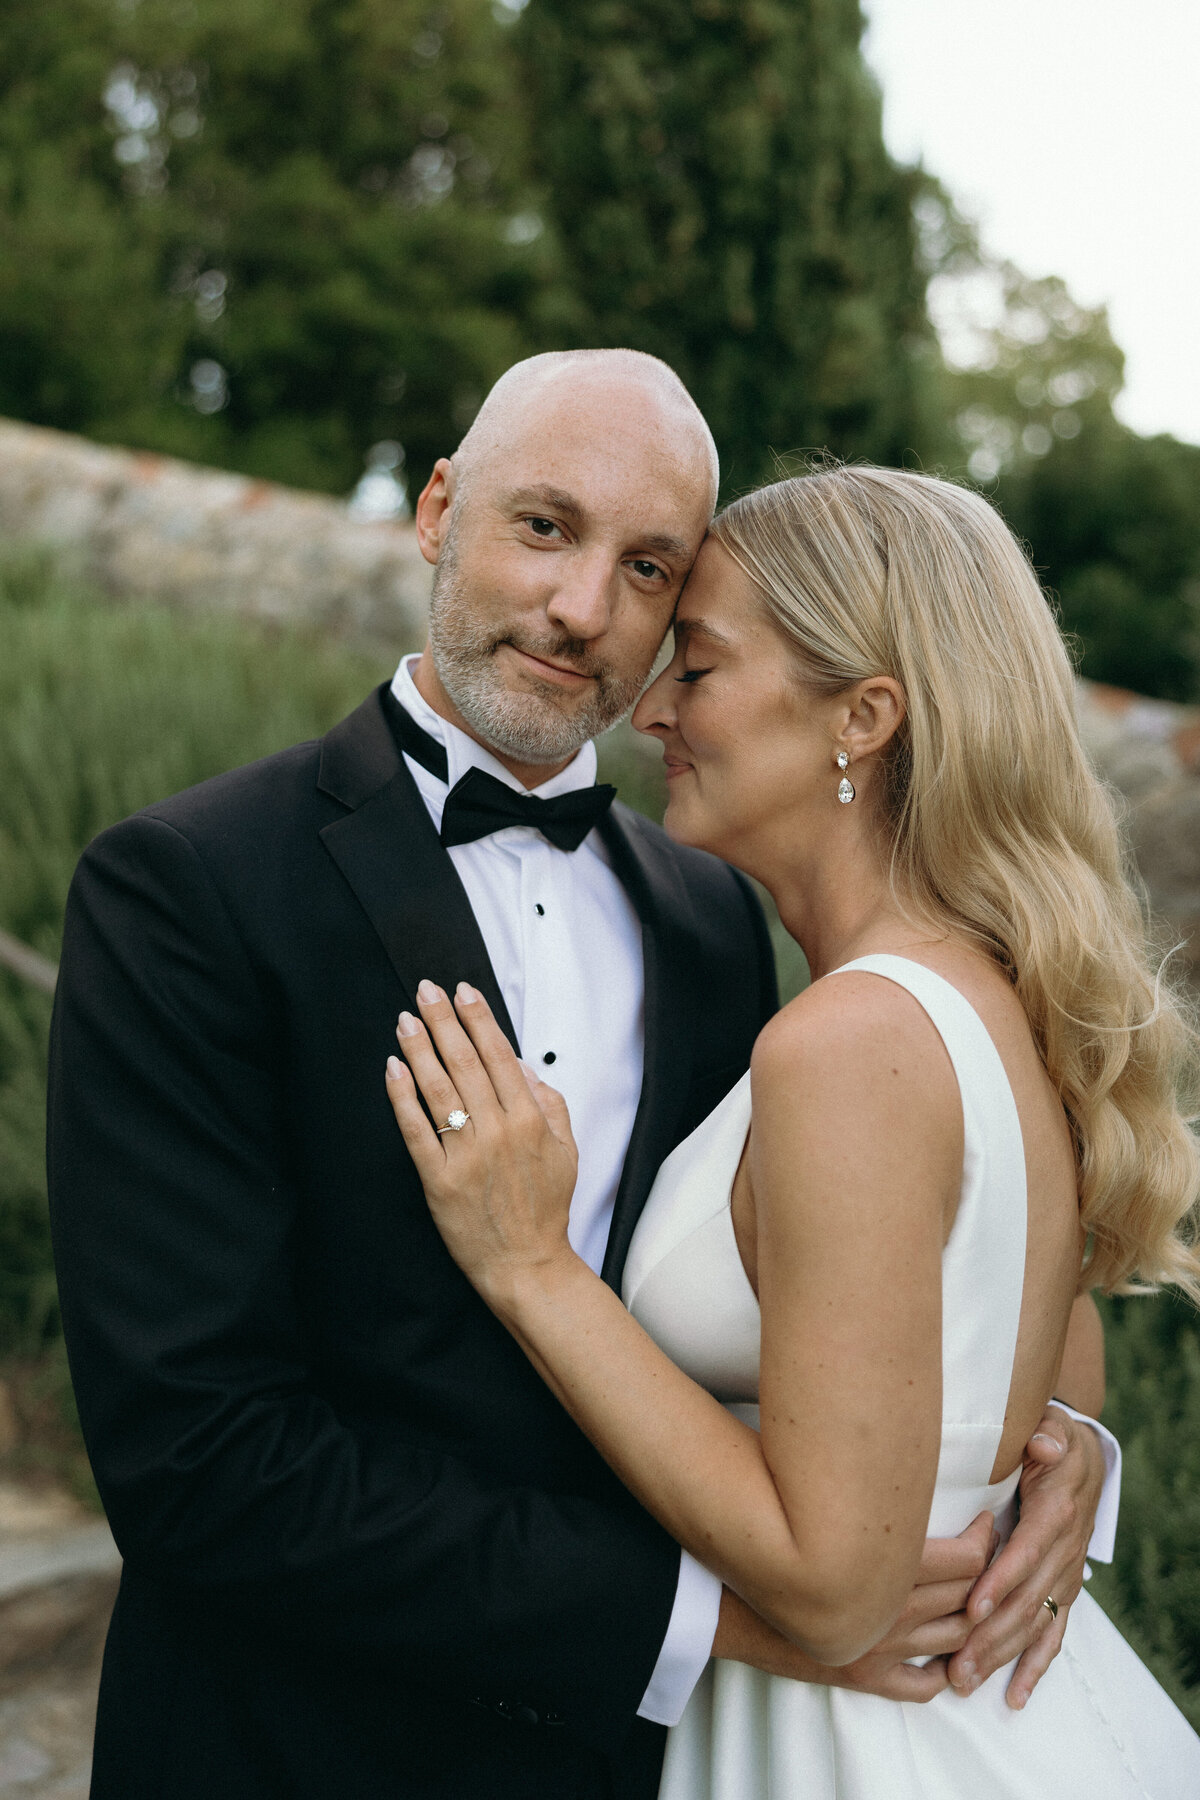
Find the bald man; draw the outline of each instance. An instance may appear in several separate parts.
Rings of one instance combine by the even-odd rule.
[[[578,1251],[613,1283],[658,1164],[739,1078],[776,995],[763,917],[744,878],[705,855],[679,848],[596,786],[593,737],[624,714],[644,684],[716,501],[716,456],[706,425],[675,375],[652,358],[620,351],[535,357],[500,380],[453,459],[439,461],[416,507],[419,545],[436,570],[427,648],[327,736],[172,798],[102,835],[85,854],[71,891],[52,1044],[50,1178],[64,1322],[85,1436],[126,1568],[105,1654],[92,1791],[97,1800],[653,1800],[664,1739],[713,1647],[809,1679],[823,1675],[745,1614],[630,1500],[445,1254],[395,1126],[382,1082],[396,1022],[423,980],[480,987],[519,1050],[567,1095],[582,1155],[569,1228]],[[899,1635],[862,1679],[891,1692],[930,1692],[945,1676],[896,1666],[904,1656],[959,1645]],[[948,1565],[936,1612],[954,1611],[987,1552],[986,1533]]]

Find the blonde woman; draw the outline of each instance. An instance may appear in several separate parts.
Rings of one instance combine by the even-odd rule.
[[[404,1018],[387,1088],[448,1249],[569,1411],[643,1505],[752,1609],[824,1664],[853,1660],[887,1631],[910,1591],[925,1534],[957,1533],[985,1508],[1010,1530],[1023,1448],[1056,1384],[1080,1292],[1172,1281],[1197,1294],[1200,1267],[1186,1235],[1198,1192],[1198,1152],[1179,1105],[1196,1072],[1194,1036],[1167,990],[1151,973],[1107,798],[1088,767],[1075,732],[1070,663],[1032,570],[996,513],[976,494],[914,473],[833,467],[744,497],[717,519],[678,607],[673,661],[640,701],[634,723],[662,741],[670,794],[666,829],[763,881],[808,960],[813,981],[759,1036],[750,1073],[663,1166],[629,1250],[622,1303],[569,1248],[566,1226],[576,1160],[564,1103],[517,1064],[478,993],[466,986]],[[1025,1712],[1006,1707],[1003,1670],[967,1701],[949,1689],[925,1708],[772,1678],[737,1662],[713,1663],[668,1742],[661,1800],[951,1800],[1056,1796],[1174,1800],[1200,1793],[1200,1741],[1087,1595],[1032,1596],[1046,1616],[1075,1601],[1064,1648]],[[443,1118],[450,1104],[470,1115],[464,1128],[435,1135],[417,1093]]]

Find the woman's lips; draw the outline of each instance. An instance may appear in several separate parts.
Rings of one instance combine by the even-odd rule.
[[[664,757],[665,769],[665,777],[668,782],[685,773],[692,771],[692,765],[680,759],[668,755]]]
[[[522,650],[510,642],[505,646],[533,673],[540,679],[548,681],[570,688],[585,684],[593,678],[567,665],[561,665],[541,658]]]

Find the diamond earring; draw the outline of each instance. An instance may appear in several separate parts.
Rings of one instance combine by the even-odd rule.
[[[853,785],[844,772],[848,769],[850,758],[844,749],[838,752],[835,760],[837,766],[843,773],[837,789],[837,799],[843,804],[848,804],[854,800],[856,791]]]

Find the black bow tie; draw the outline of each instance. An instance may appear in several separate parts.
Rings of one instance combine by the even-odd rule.
[[[472,842],[510,826],[533,827],[559,849],[573,853],[610,807],[617,791],[612,785],[597,785],[545,799],[515,790],[487,772],[473,766],[450,789],[443,812],[440,841],[447,847]],[[444,782],[449,780],[446,752],[413,718],[388,689],[384,689],[385,710],[403,752]]]

